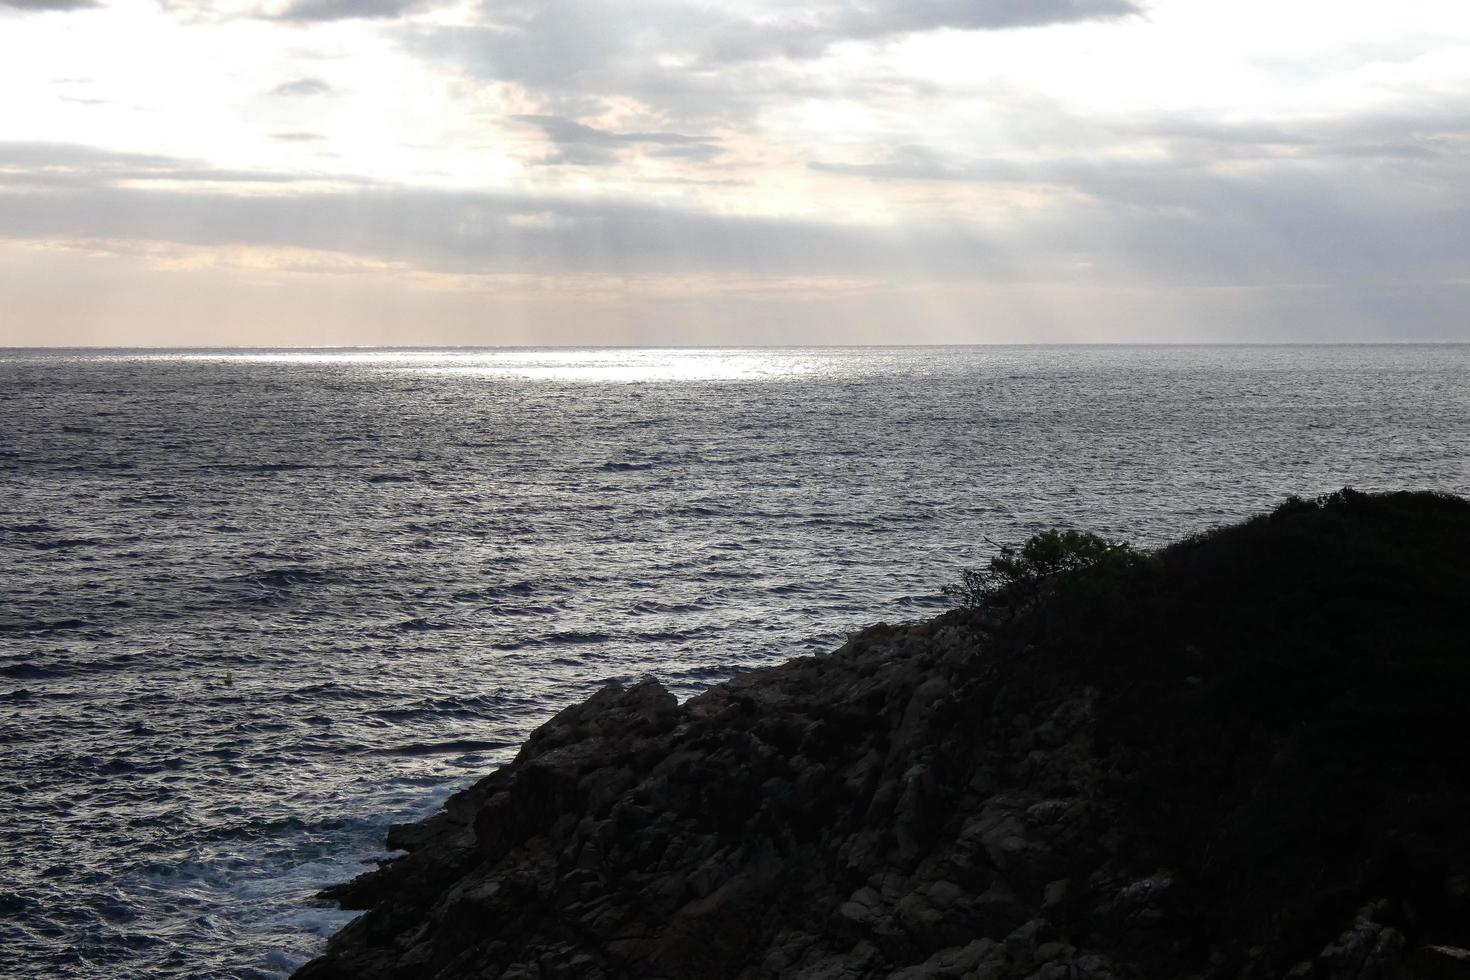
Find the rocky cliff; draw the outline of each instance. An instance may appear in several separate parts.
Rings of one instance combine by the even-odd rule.
[[[744,675],[679,705],[655,680],[604,690],[537,729],[514,762],[453,797],[439,815],[391,833],[406,855],[326,894],[364,910],[298,978],[826,978],[1423,977],[1470,976],[1470,733],[1470,503],[1441,495],[1342,493],[1180,543],[1132,566],[1066,574],[1024,602],[946,614],[922,625],[872,627],[835,652]]]

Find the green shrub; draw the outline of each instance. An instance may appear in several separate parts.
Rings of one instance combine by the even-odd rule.
[[[1035,596],[1043,583],[1059,575],[1097,568],[1121,568],[1138,563],[1144,556],[1125,543],[1111,541],[1089,532],[1048,530],[1032,536],[1020,548],[1002,547],[984,569],[963,569],[959,582],[945,586],[943,592],[961,606],[973,608],[1014,605]]]

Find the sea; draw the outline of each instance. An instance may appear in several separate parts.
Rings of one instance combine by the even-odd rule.
[[[534,726],[603,685],[655,675],[682,698],[748,669],[833,649],[865,624],[925,619],[947,608],[942,587],[1004,546],[1045,528],[1082,528],[1148,548],[1273,507],[1290,494],[1417,487],[1470,494],[1470,345],[488,350],[0,350],[0,958],[4,977],[282,978],[351,918],[313,896],[382,860],[386,825],[429,814],[447,794],[508,760]]]

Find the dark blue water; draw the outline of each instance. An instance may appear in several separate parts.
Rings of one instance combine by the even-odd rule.
[[[1271,506],[1289,493],[1415,486],[1470,492],[1470,347],[1298,348],[987,348],[894,350],[203,353],[0,352],[0,877],[0,942],[9,976],[259,977],[285,974],[347,918],[309,897],[378,855],[385,823],[423,813],[452,788],[504,761],[531,726],[605,682],[653,671],[684,695],[742,669],[833,646],[868,621],[923,618],[944,607],[939,588],[1002,543],[1047,526],[1076,526],[1151,545]]]

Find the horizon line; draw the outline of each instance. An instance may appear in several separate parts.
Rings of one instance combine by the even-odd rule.
[[[60,352],[201,351],[242,353],[287,351],[312,352],[355,351],[418,352],[577,350],[777,350],[928,349],[1034,347],[1040,348],[1103,347],[1385,347],[1470,346],[1470,339],[1457,340],[1249,341],[1072,341],[919,343],[781,344],[616,344],[404,345],[56,345],[0,346],[0,353],[27,352]]]

